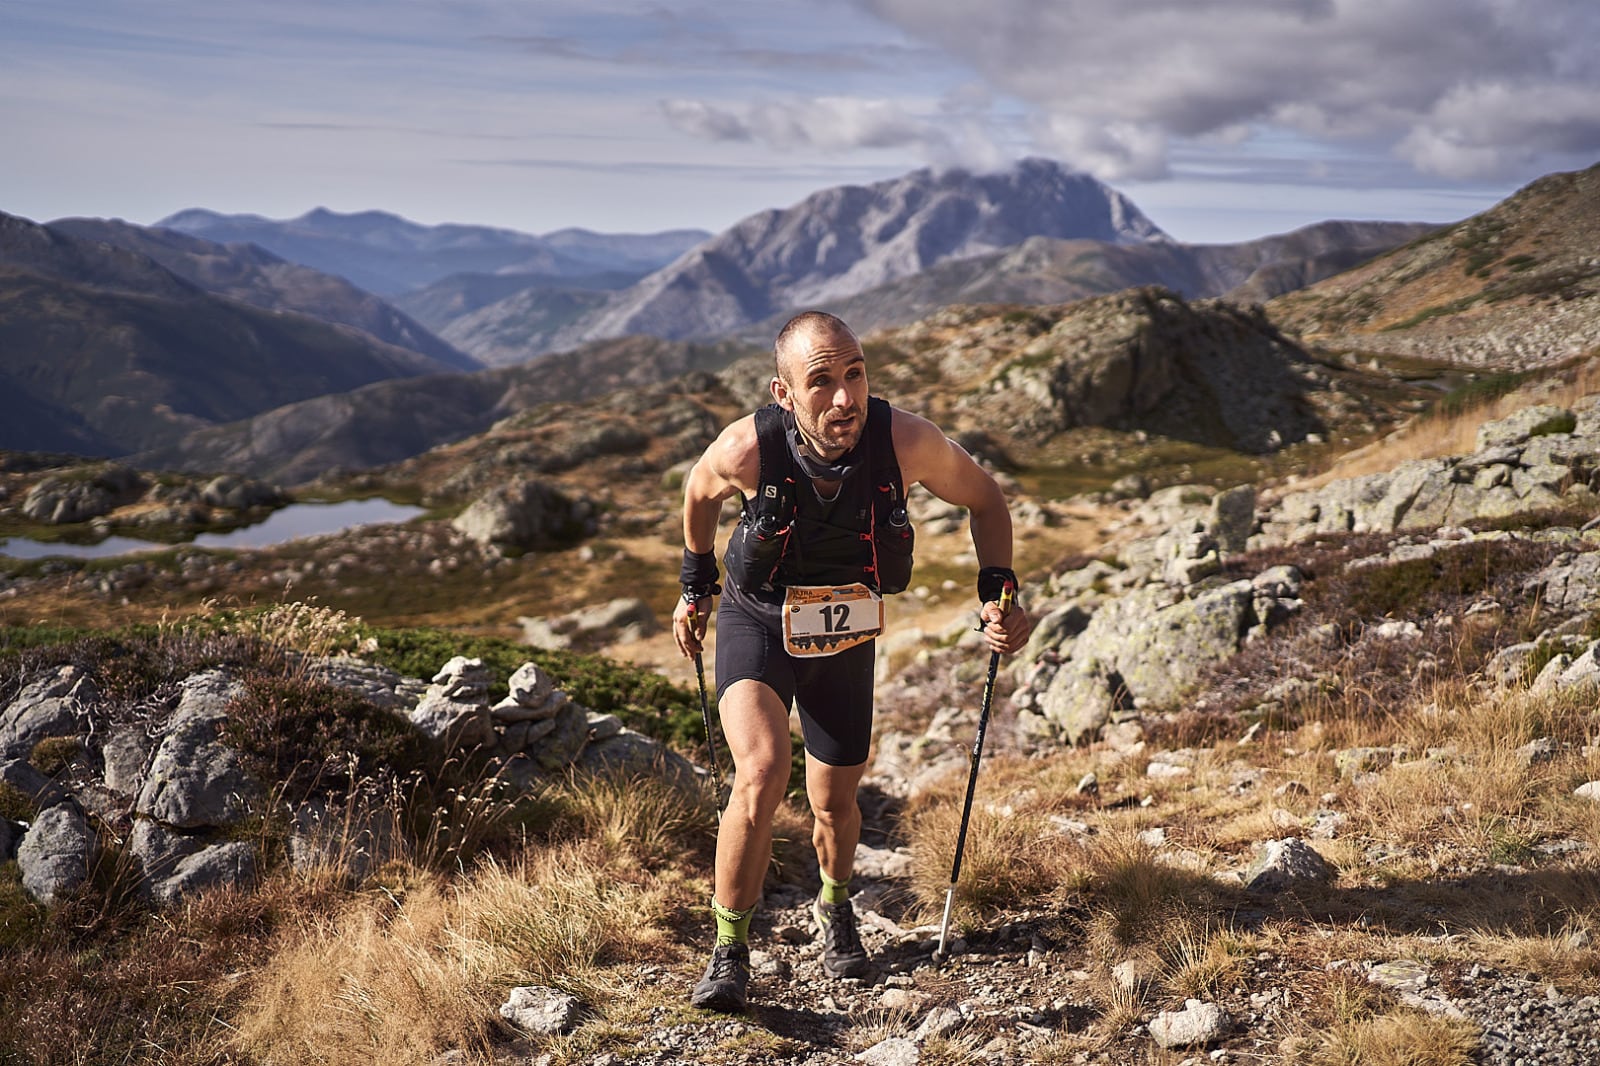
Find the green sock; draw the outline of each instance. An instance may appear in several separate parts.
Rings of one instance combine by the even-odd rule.
[[[717,928],[717,944],[746,943],[748,939],[748,929],[756,906],[741,910],[736,910],[724,907],[713,898],[712,906]]]
[[[819,897],[821,902],[837,905],[846,902],[849,897],[849,877],[842,881],[836,881],[830,878],[825,872],[820,872],[822,887]]]

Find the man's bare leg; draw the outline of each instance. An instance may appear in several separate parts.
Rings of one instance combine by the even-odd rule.
[[[842,767],[819,762],[808,753],[806,763],[807,791],[814,817],[813,841],[823,879],[823,889],[812,909],[823,936],[822,964],[825,972],[838,977],[860,977],[867,973],[870,963],[859,938],[854,911],[847,894],[862,821],[856,793],[865,769],[865,763]]]
[[[730,685],[719,699],[721,723],[735,767],[733,788],[718,831],[715,870],[715,900],[724,907],[740,911],[754,906],[760,899],[762,886],[771,858],[773,819],[787,789],[791,763],[791,740],[788,725],[788,711],[772,688],[756,680],[741,680]]]
[[[814,818],[813,839],[821,871],[834,881],[843,882],[850,878],[863,820],[857,800],[857,791],[866,767],[865,763],[849,766],[833,766],[816,760],[808,753],[806,757],[806,784],[808,798]]]

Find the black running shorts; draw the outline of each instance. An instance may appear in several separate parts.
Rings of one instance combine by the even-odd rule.
[[[741,592],[730,581],[717,609],[715,671],[718,699],[730,685],[739,680],[756,679],[772,689],[785,706],[798,710],[806,752],[819,761],[832,766],[856,766],[868,760],[873,712],[875,642],[870,641],[831,656],[798,658],[788,654],[782,637],[782,603],[768,603]]]

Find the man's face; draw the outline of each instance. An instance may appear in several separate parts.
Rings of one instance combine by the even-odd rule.
[[[781,367],[783,373],[771,383],[774,400],[795,414],[796,423],[822,459],[832,461],[851,449],[859,440],[865,425],[868,395],[866,363],[858,341],[847,335],[814,335],[792,346],[785,355]]]

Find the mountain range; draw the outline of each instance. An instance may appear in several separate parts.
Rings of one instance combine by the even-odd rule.
[[[154,225],[225,244],[250,242],[281,257],[345,279],[383,297],[409,292],[458,274],[520,274],[582,279],[609,272],[622,272],[636,278],[653,271],[710,235],[704,231],[687,229],[650,234],[604,234],[573,227],[538,236],[507,229],[465,225],[426,226],[377,210],[343,215],[320,207],[294,219],[274,220],[247,214],[228,215],[199,209],[185,210],[157,221]]]
[[[954,303],[1050,305],[1154,284],[1179,301],[1226,294],[1237,303],[1269,303],[1271,323],[1315,344],[1382,347],[1458,319],[1493,324],[1496,314],[1518,307],[1562,309],[1519,326],[1519,336],[1554,353],[1582,349],[1596,321],[1587,248],[1599,198],[1593,172],[1546,178],[1494,210],[1447,229],[1404,223],[1331,222],[1239,245],[1189,246],[1169,239],[1125,198],[1095,181],[1048,161],[1030,160],[997,175],[918,171],[891,182],[826,190],[790,208],[760,213],[691,248],[641,281],[615,289],[629,271],[539,275],[543,289],[515,291],[527,273],[451,275],[423,286],[440,321],[455,307],[481,306],[446,322],[444,341],[392,305],[337,278],[249,244],[224,244],[177,232],[81,218],[44,226],[0,215],[0,369],[4,447],[111,454],[193,469],[234,468],[301,482],[329,468],[382,464],[470,434],[518,409],[624,384],[643,388],[690,369],[714,371],[767,342],[787,299],[822,299],[863,332],[917,322]],[[496,256],[542,241],[594,270],[605,257],[665,254],[675,241],[569,232],[518,242],[510,231],[418,226],[375,211],[350,217],[315,211],[296,223],[374,255],[389,245],[396,261],[483,244]],[[656,322],[655,340],[575,342],[561,360],[547,353],[518,375],[475,370],[470,348],[509,365],[527,362],[510,329],[509,309],[519,307],[546,341]],[[1418,308],[1397,293],[1437,290],[1445,302]],[[175,219],[195,227],[229,217],[187,211]],[[703,337],[719,343],[663,344],[663,339]]]
[[[309,396],[345,391],[388,378],[461,371],[477,365],[413,324],[375,312],[374,326],[415,332],[411,339],[439,356],[385,341],[357,327],[293,308],[317,304],[324,312],[339,299],[312,299],[303,268],[288,268],[270,283],[265,263],[227,272],[259,299],[278,286],[267,307],[213,292],[171,270],[147,253],[0,213],[0,447],[122,455],[172,441],[202,426],[241,419]],[[206,258],[191,250],[166,249],[162,257],[194,266]],[[351,315],[361,301],[344,292]],[[127,232],[110,225],[106,234],[127,238]]]

